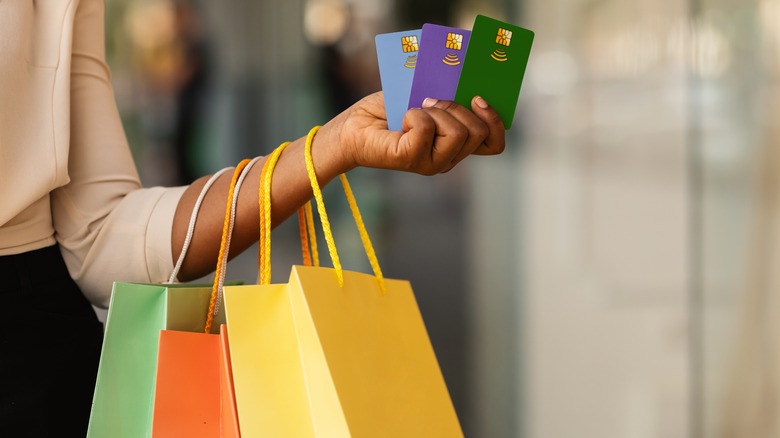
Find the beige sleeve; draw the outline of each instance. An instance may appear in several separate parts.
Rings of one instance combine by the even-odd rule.
[[[71,275],[94,304],[107,307],[113,281],[156,282],[166,280],[173,266],[171,250],[171,231],[175,210],[185,187],[142,189],[118,113],[110,80],[110,72],[105,61],[103,0],[81,0],[74,22],[71,61],[70,142],[68,165],[69,182],[52,193],[52,211],[56,237]]]

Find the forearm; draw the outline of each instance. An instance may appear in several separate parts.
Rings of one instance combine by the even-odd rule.
[[[185,260],[178,277],[183,281],[193,280],[215,270],[224,219],[231,176],[229,171],[219,178],[206,195],[197,218],[195,232]],[[272,227],[278,226],[313,196],[304,161],[305,136],[289,145],[281,155],[273,174],[271,193]],[[260,160],[250,171],[243,183],[238,200],[235,226],[231,240],[230,257],[242,252],[259,239],[259,182],[264,160]],[[323,186],[340,174],[354,167],[341,153],[340,140],[336,134],[337,130],[330,129],[337,120],[323,127],[314,139],[312,154],[319,183]],[[178,257],[184,242],[189,221],[193,207],[208,177],[204,177],[194,182],[186,191],[179,202],[174,219],[171,242],[174,259]]]
[[[402,131],[388,131],[383,98],[381,92],[366,97],[323,126],[314,139],[312,157],[320,185],[324,186],[338,175],[358,166],[406,171],[429,175],[448,171],[471,154],[490,155],[501,153],[505,145],[505,131],[500,116],[482,98],[474,97],[471,111],[452,102],[427,99],[423,109],[409,109],[404,118]],[[209,191],[197,219],[194,237],[178,279],[187,280],[202,276],[212,271],[216,266],[230,180],[230,175],[223,175]],[[305,137],[290,144],[281,155],[273,175],[271,192],[272,228],[291,215],[312,196],[304,155]],[[236,255],[258,240],[259,225],[258,185],[263,163],[257,163],[244,181],[237,206],[236,222],[231,242],[230,255]],[[179,203],[175,216],[171,241],[173,256],[177,259],[183,245],[192,208],[205,182],[202,178],[189,187]]]

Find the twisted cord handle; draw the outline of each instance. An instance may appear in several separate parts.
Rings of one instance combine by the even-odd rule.
[[[245,169],[256,163],[257,159],[252,160],[246,159],[241,161],[236,167],[231,181],[227,199],[226,209],[218,256],[214,282],[212,288],[212,293],[210,298],[206,324],[204,330],[205,333],[210,333],[213,324],[213,320],[219,309],[219,302],[221,297],[224,281],[231,235],[234,224],[237,201],[236,193],[240,187],[241,183],[248,172],[244,172]]]
[[[321,192],[314,167],[311,149],[314,137],[321,127],[317,126],[311,129],[307,137],[305,145],[305,159],[307,171],[317,205],[325,238],[334,268],[338,279],[339,285],[343,287],[343,269],[339,259]],[[339,175],[349,204],[350,209],[359,231],[366,254],[379,284],[382,294],[386,293],[386,284],[372,244],[348,181],[345,174]]]
[[[178,281],[177,277],[184,261],[193,237],[197,218],[201,205],[210,188],[219,177],[231,168],[224,168],[211,176],[202,189],[193,208],[190,220],[188,226],[187,234],[178,259],[169,278],[167,283],[173,284]]]

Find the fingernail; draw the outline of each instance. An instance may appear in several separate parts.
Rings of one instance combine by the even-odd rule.
[[[482,97],[478,96],[476,97],[475,98],[475,102],[477,106],[483,109],[485,109],[489,108],[489,105],[488,104]]]
[[[427,98],[423,101],[422,106],[424,108],[428,108],[433,107],[437,102],[438,104],[438,99],[428,97],[430,98]]]

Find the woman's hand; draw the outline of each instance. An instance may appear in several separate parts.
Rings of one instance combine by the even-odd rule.
[[[501,153],[505,147],[505,128],[498,114],[481,97],[475,97],[471,104],[473,112],[454,102],[426,99],[422,108],[407,111],[402,124],[402,131],[388,131],[382,92],[378,92],[363,99],[325,125],[315,139],[320,138],[332,145],[339,144],[340,159],[345,166],[344,171],[358,166],[408,171],[426,175],[431,175],[449,171],[470,154],[492,155]]]

